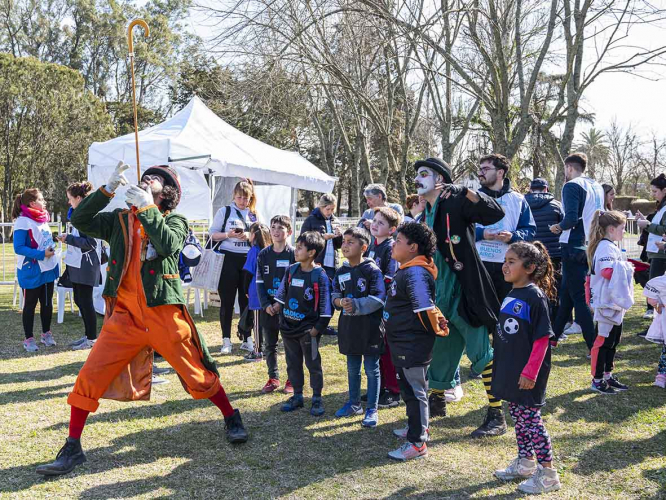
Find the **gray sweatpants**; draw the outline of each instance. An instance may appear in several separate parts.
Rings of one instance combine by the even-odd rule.
[[[408,427],[407,440],[412,443],[423,443],[427,438],[427,433],[429,425],[428,384],[428,380],[427,375],[429,366],[426,365],[406,368],[402,367],[396,367],[397,377],[401,392],[401,396],[405,403],[408,420]]]
[[[294,389],[295,394],[303,394],[304,376],[303,362],[304,362],[310,374],[310,384],[313,391],[313,396],[321,396],[323,385],[323,373],[320,354],[318,352],[315,359],[312,359],[311,348],[312,338],[307,332],[297,337],[288,337],[283,335],[283,339],[287,368],[288,377]],[[317,339],[318,343],[322,335],[318,335]]]

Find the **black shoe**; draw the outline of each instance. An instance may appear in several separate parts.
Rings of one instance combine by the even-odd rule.
[[[234,409],[234,413],[231,417],[224,417],[227,440],[231,443],[245,443],[248,439],[248,434],[245,428],[244,428],[240,413],[238,409]]]
[[[153,366],[153,374],[156,375],[161,375],[166,374],[170,372],[170,369],[168,368],[162,368],[155,366]]]
[[[395,394],[387,390],[385,390],[380,396],[378,402],[378,407],[383,409],[388,408],[397,407],[400,403],[400,394]]]
[[[505,434],[507,430],[507,424],[502,409],[498,408],[489,407],[484,423],[471,434],[472,437],[484,437],[499,436]]]
[[[361,399],[362,402],[366,402],[368,401],[368,397],[367,393],[363,395],[362,395],[360,399]]]
[[[338,332],[334,328],[329,326],[330,327],[327,327],[323,333],[323,335],[336,336],[338,335]]]
[[[591,384],[590,389],[595,392],[606,395],[614,395],[619,392],[609,384],[606,380],[602,379],[601,381],[597,382],[593,380]]]
[[[647,333],[648,333],[648,329],[644,329],[646,330],[641,331],[636,334],[639,337],[646,337]]]
[[[611,387],[617,391],[625,391],[629,389],[628,385],[623,384],[613,375],[611,375],[609,379],[606,379],[607,384]],[[616,354],[616,358],[617,360],[617,356]]]
[[[469,375],[469,379],[480,379],[482,378],[482,374],[481,373],[477,373],[472,369],[470,367]]]
[[[58,453],[55,461],[49,464],[41,465],[36,468],[36,473],[45,476],[57,476],[66,474],[74,470],[77,465],[86,462],[86,457],[81,446],[80,440],[68,437],[65,444]]]
[[[442,416],[446,416],[447,412],[445,394],[432,391],[431,392],[428,399],[429,409],[429,415],[432,417]]]

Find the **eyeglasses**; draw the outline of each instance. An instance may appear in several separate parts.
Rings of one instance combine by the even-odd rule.
[[[497,170],[497,168],[493,167],[482,167],[484,168],[479,168],[479,172],[483,174],[487,173],[488,171]]]
[[[157,181],[163,184],[164,183],[164,179],[161,176],[157,175],[149,174],[143,176],[143,180],[148,182],[151,181]]]

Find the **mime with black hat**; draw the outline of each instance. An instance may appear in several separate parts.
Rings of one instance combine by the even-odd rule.
[[[475,244],[475,224],[491,225],[504,217],[504,211],[491,197],[461,185],[453,184],[451,169],[448,164],[437,158],[428,158],[416,162],[414,168],[418,174],[415,179],[416,191],[428,201],[422,220],[433,229],[437,237],[437,249],[434,259],[438,269],[438,277],[436,281],[436,304],[447,319],[450,332],[447,337],[437,337],[428,374],[431,391],[429,398],[431,416],[446,415],[446,402],[444,391],[455,387],[455,373],[465,350],[474,370],[483,374],[484,385],[489,401],[489,408],[483,424],[471,434],[475,437],[500,435],[506,432],[506,424],[500,401],[490,393],[492,374],[493,351],[488,334],[496,327],[499,304],[492,282],[477,252]]]

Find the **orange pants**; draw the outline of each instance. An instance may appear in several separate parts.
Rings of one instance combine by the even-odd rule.
[[[105,321],[100,334],[77,378],[73,391],[69,394],[68,404],[92,412],[97,410],[101,398],[111,383],[142,349],[149,346],[159,352],[178,374],[189,392],[196,399],[207,399],[218,393],[221,388],[218,376],[204,367],[199,350],[192,340],[192,331],[179,305],[167,305],[148,308],[140,277],[141,262],[140,257],[141,245],[139,231],[140,224],[136,218],[133,226],[136,236],[129,265],[118,292],[118,299],[111,315]]]

